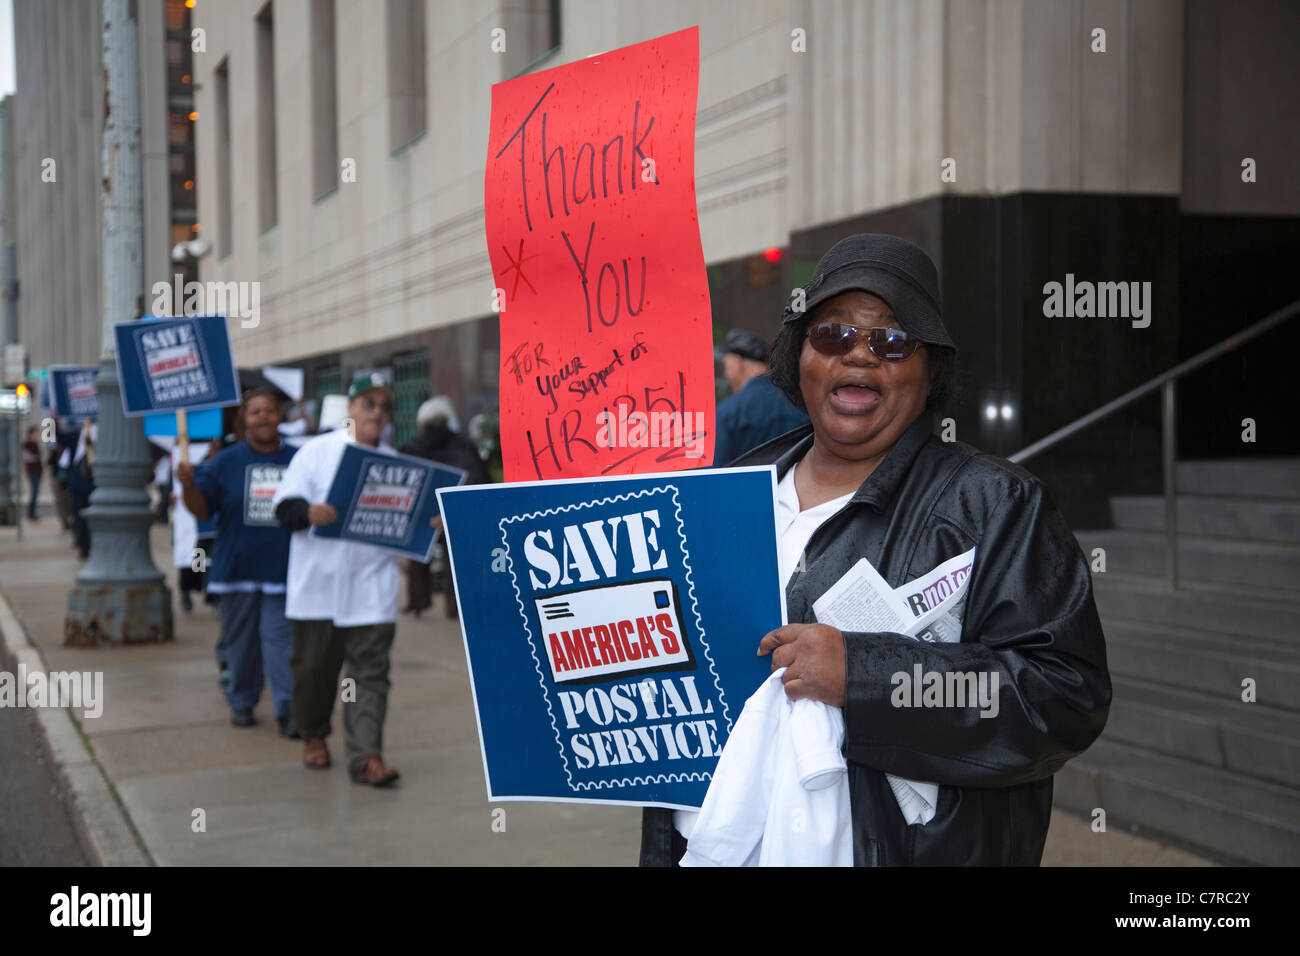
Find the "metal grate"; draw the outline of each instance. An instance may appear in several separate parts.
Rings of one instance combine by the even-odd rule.
[[[430,396],[429,381],[429,361],[427,349],[393,357],[393,375],[396,404],[393,421],[394,441],[398,447],[415,436],[417,430],[416,419],[419,406]]]
[[[316,397],[318,402],[328,395],[343,394],[341,369],[338,365],[319,369],[315,373],[316,385]]]
[[[318,424],[323,410],[323,398],[329,395],[343,394],[341,367],[337,366],[321,367],[315,371],[315,393],[317,405],[316,418]]]

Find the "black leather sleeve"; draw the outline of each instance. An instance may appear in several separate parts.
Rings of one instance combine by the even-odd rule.
[[[304,498],[296,497],[283,499],[276,508],[275,516],[282,527],[291,532],[297,531],[310,527],[310,522],[308,518],[309,504]]]
[[[1004,787],[1047,777],[1088,746],[1104,728],[1111,696],[1102,631],[1093,597],[1090,570],[1073,535],[1036,480],[1016,482],[985,518],[973,512],[957,516],[978,547],[966,599],[962,642],[930,644],[892,633],[846,633],[845,753],[848,759],[907,778],[951,786]],[[912,683],[917,664],[924,673],[973,672],[997,683],[996,716],[981,716],[981,706],[951,707],[900,706],[902,680]]]

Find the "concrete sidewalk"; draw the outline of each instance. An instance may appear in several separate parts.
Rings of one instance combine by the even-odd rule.
[[[330,743],[336,766],[323,773],[302,768],[300,743],[279,738],[268,698],[256,709],[260,724],[249,729],[233,729],[212,656],[219,628],[213,611],[199,601],[190,617],[177,610],[174,642],[93,649],[63,647],[62,638],[68,591],[81,565],[66,535],[52,516],[25,525],[21,544],[11,528],[0,528],[0,585],[13,613],[0,612],[8,668],[20,656],[51,671],[103,671],[103,715],[94,719],[73,712],[80,734],[64,711],[38,713],[54,763],[63,777],[88,860],[107,864],[212,865],[635,865],[639,847],[639,809],[541,803],[503,803],[504,817],[488,802],[459,626],[442,615],[440,600],[422,620],[402,616],[397,626],[384,759],[403,773],[399,787],[379,792],[351,784],[343,767],[339,711]],[[1049,833],[1045,865],[1199,865],[1203,860],[1123,832],[1092,833],[1086,821],[1057,811]],[[153,527],[154,557],[176,595],[168,527]],[[194,832],[200,815],[206,832]]]

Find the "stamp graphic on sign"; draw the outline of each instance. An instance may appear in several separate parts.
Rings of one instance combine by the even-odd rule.
[[[96,373],[82,372],[69,375],[67,381],[67,394],[73,417],[88,417],[97,413],[97,401],[95,389]]]
[[[100,369],[94,366],[71,366],[51,365],[48,369],[49,401],[57,416],[77,420],[97,418],[98,404],[95,384]]]
[[[251,526],[279,526],[271,507],[274,496],[282,482],[285,466],[273,464],[248,464],[245,470],[245,505],[244,524]]]
[[[424,486],[425,471],[385,458],[367,458],[362,465],[363,480],[359,482],[347,528],[348,533],[360,537],[371,537],[381,539],[390,546],[400,546],[408,544],[415,529],[412,519]]]
[[[216,384],[208,373],[204,343],[191,326],[178,324],[156,329],[145,324],[140,328],[133,330],[133,337],[143,366],[147,373],[146,379],[152,404],[156,406],[195,405],[218,399],[218,390]]]
[[[661,578],[620,584],[612,584],[536,598],[534,602],[545,638],[545,646],[553,680],[557,683],[589,683],[594,680],[693,667],[695,663],[682,619],[675,583],[671,579]]]
[[[500,519],[499,527],[519,611],[569,787],[575,792],[686,779],[706,780],[733,724],[699,613],[677,487],[661,486]]]
[[[394,549],[414,561],[429,562],[436,533],[430,521],[438,514],[437,489],[464,483],[467,471],[437,462],[403,455],[383,449],[362,450],[368,447],[347,443],[325,499],[339,515],[331,525],[313,525],[310,534],[322,537],[344,538],[377,547]]]

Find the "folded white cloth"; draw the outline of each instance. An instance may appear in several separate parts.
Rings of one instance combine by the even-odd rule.
[[[773,673],[747,701],[724,748],[702,806],[689,835],[682,866],[851,866],[853,862],[850,800],[846,764],[842,754],[845,729],[841,710],[807,698],[792,703],[784,692],[781,669]]]

